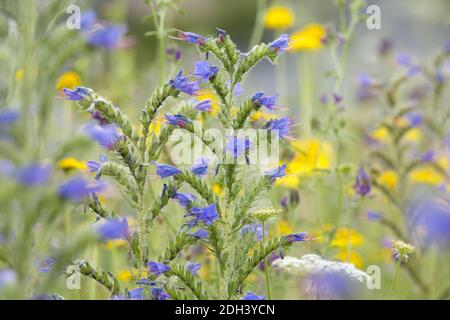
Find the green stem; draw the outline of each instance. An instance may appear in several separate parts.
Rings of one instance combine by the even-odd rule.
[[[162,84],[164,83],[165,75],[165,26],[166,10],[164,9],[160,11],[160,16],[158,28],[158,35],[159,57],[159,83]]]
[[[401,261],[400,258],[397,262],[395,269],[394,277],[392,283],[389,296],[389,300],[393,299],[392,298],[393,290],[394,289],[397,278],[400,265],[401,263]]]
[[[298,64],[299,72],[302,76],[302,81],[299,81],[299,86],[300,100],[302,113],[301,117],[302,125],[302,133],[305,139],[306,138],[311,135],[312,101],[313,91],[312,80],[312,75],[310,65],[310,57],[306,54],[302,55],[299,55]]]
[[[263,20],[264,14],[266,10],[267,2],[267,0],[258,0],[257,5],[257,13],[256,15],[252,33],[249,49],[250,49],[255,45],[261,41],[263,34],[264,29]]]
[[[271,300],[270,278],[269,273],[269,267],[267,255],[264,259],[264,265],[265,277],[267,293],[268,299]],[[264,244],[265,242],[265,223],[263,220],[262,225],[262,240]]]

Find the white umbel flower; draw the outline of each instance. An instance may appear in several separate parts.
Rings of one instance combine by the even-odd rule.
[[[323,259],[318,255],[314,254],[306,254],[299,258],[287,256],[283,259],[277,259],[272,264],[273,266],[287,271],[293,274],[303,276],[320,273],[337,273],[345,275],[351,279],[360,282],[365,283],[371,278],[368,274],[356,268],[353,264],[336,261],[332,261]]]

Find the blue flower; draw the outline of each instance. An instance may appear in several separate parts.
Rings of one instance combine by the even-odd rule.
[[[240,231],[241,236],[242,235],[246,235],[248,234],[256,236],[256,239],[261,242],[263,234],[262,231],[262,224],[260,223],[251,223],[253,224],[248,224],[242,227]],[[267,236],[267,232],[266,230],[266,234]]]
[[[355,282],[346,274],[341,272],[333,271],[323,271],[321,272],[316,272],[310,275],[307,280],[308,282],[308,293],[317,299],[324,299],[328,300],[332,299],[336,299],[340,300],[353,298],[357,288]]]
[[[202,265],[199,263],[188,262],[186,265],[186,267],[191,274],[193,275],[197,275],[198,270],[200,269]]]
[[[105,155],[101,154],[99,158],[100,160],[100,162],[99,162],[92,160],[87,161],[87,163],[86,163],[89,169],[89,172],[94,172],[98,173],[102,165],[108,161],[107,157]]]
[[[382,215],[378,212],[371,210],[367,210],[366,212],[366,216],[368,220],[374,221],[378,221],[379,220],[382,218]]]
[[[15,272],[13,270],[9,269],[1,269],[0,272],[0,290],[5,287],[10,285],[14,284],[17,278],[17,276]]]
[[[190,235],[193,237],[199,239],[203,239],[209,236],[209,235],[208,231],[202,228],[199,229],[195,231],[195,232]]]
[[[179,90],[187,94],[191,95],[195,95],[199,89],[199,85],[198,82],[189,82],[189,81],[188,77],[182,76],[182,72],[181,69],[174,79],[170,80],[169,84],[175,89]]]
[[[362,166],[360,166],[356,180],[355,185],[354,183],[353,188],[358,195],[364,196],[370,193],[371,189],[371,180],[370,178]]]
[[[117,131],[117,125],[103,125],[103,126],[95,124],[90,124],[85,126],[85,130],[89,137],[93,139],[99,143],[104,148],[112,150],[123,136]]]
[[[251,146],[251,143],[248,138],[246,138],[242,139],[235,136],[229,136],[228,138],[227,136],[226,150],[229,152],[233,154],[234,158],[236,158],[240,155],[244,154],[248,152]]]
[[[198,176],[202,176],[207,174],[208,172],[208,165],[206,161],[202,158],[199,161],[190,168],[191,172]]]
[[[169,59],[170,60],[175,61],[175,62],[180,60],[182,54],[179,48],[175,47],[170,47],[166,49],[166,54]]]
[[[179,31],[178,34],[179,37],[178,40],[181,40],[186,42],[195,44],[202,45],[206,42],[207,38],[198,34],[191,32],[187,32]]]
[[[234,95],[235,97],[239,97],[244,92],[244,88],[243,90],[241,83],[237,83],[234,88]]]
[[[407,113],[405,117],[411,127],[415,127],[419,126],[422,122],[423,119],[421,114],[419,113]]]
[[[81,17],[80,26],[82,31],[89,31],[97,22],[97,15],[95,11],[96,10],[88,10],[81,13]]]
[[[300,232],[302,233],[291,234],[283,237],[290,243],[297,242],[303,242],[308,240],[308,234],[305,232]]]
[[[49,257],[42,261],[42,262],[40,266],[39,271],[42,273],[48,273],[52,268],[55,264],[56,263],[56,259],[53,257]]]
[[[119,25],[114,25],[108,26],[102,28],[87,35],[87,42],[91,45],[97,47],[108,49],[113,49],[117,47],[119,42],[121,38],[126,32],[126,27]]]
[[[429,150],[420,156],[420,161],[423,162],[433,162],[435,160],[436,154],[434,150]]]
[[[196,197],[190,193],[181,193],[177,192],[174,197],[174,199],[176,199],[179,204],[185,208],[186,208],[192,205],[192,202],[196,200]]]
[[[12,124],[18,120],[20,115],[18,111],[12,110],[10,109],[0,110],[0,128],[8,126]]]
[[[269,177],[270,180],[273,181],[277,179],[285,176],[286,174],[285,169],[286,171],[286,164],[282,164],[284,165],[278,167],[271,170],[266,171],[264,174],[265,176]]]
[[[18,169],[15,174],[17,181],[25,185],[30,186],[35,186],[42,185],[47,183],[50,177],[51,171],[51,166],[45,164],[35,163],[33,164],[27,165],[23,167]]]
[[[227,36],[227,32],[225,30],[218,28],[216,28],[216,32],[217,40],[218,43],[223,43],[225,40]]]
[[[212,106],[210,98],[205,100],[200,101],[193,107],[196,109],[200,111],[209,112],[212,110]]]
[[[103,240],[126,239],[129,235],[129,228],[128,223],[126,217],[121,219],[114,219],[108,220],[104,223],[98,226],[97,230],[96,230]]]
[[[191,120],[182,115],[179,114],[175,115],[167,115],[166,113],[165,118],[167,123],[171,125],[180,127],[181,128],[185,128],[187,124],[191,122]]]
[[[149,272],[153,273],[156,276],[163,274],[170,270],[170,267],[162,263],[152,261],[146,264],[149,268]]]
[[[207,225],[211,225],[218,217],[218,213],[217,213],[215,204],[211,204],[206,207],[202,208],[198,207],[194,207],[190,209],[190,213],[188,215],[193,216],[196,224],[199,220],[200,221]]]
[[[194,75],[200,79],[200,81],[207,81],[213,77],[218,73],[219,69],[218,67],[214,66],[210,66],[210,64],[206,61],[197,61],[196,63],[195,61]]]
[[[265,96],[263,92],[257,92],[252,98],[252,102],[257,106],[263,106],[270,110],[271,111],[274,109],[276,100],[276,96]]]
[[[87,88],[83,87],[76,87],[72,90],[73,89],[64,88],[63,90],[65,94],[67,100],[78,101],[83,100],[87,98],[91,95],[91,91]]]
[[[277,130],[278,136],[281,138],[285,138],[289,134],[292,121],[287,117],[282,117],[284,118],[274,119],[270,119],[263,127],[263,129],[266,129],[270,131]]]
[[[159,287],[152,287],[151,290],[152,298],[156,300],[166,300],[170,298],[170,295],[165,292],[163,288]]]
[[[265,300],[265,297],[263,296],[256,295],[256,294],[252,292],[248,292],[240,299],[243,300]]]
[[[289,42],[289,38],[288,34],[283,34],[278,38],[274,40],[274,41],[269,44],[269,47],[273,49],[277,52],[283,52],[288,48]]]
[[[156,166],[156,174],[161,177],[159,178],[164,178],[168,177],[181,173],[181,170],[171,165],[163,164],[159,164],[154,161],[151,163]]]
[[[364,88],[368,88],[374,85],[375,84],[375,80],[372,76],[367,73],[359,73],[357,76],[357,81],[360,87]]]
[[[90,183],[81,176],[78,176],[71,179],[59,187],[59,195],[64,199],[76,201],[80,201],[86,198],[90,195],[101,191],[105,188],[105,184],[98,182]]]
[[[142,300],[144,297],[144,289],[143,287],[139,287],[132,290],[128,291],[128,295],[129,299],[136,300]]]

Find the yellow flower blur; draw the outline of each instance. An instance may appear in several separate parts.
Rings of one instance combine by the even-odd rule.
[[[398,182],[398,175],[395,171],[391,170],[382,171],[378,178],[377,181],[380,185],[384,186],[388,189],[392,190],[397,188]]]
[[[78,170],[86,170],[87,166],[85,162],[79,160],[73,157],[68,157],[61,159],[58,163],[58,167],[65,171]]]
[[[213,90],[207,89],[203,89],[205,90],[200,90],[198,91],[196,96],[199,101],[210,100],[211,102],[211,115],[215,117],[218,113],[219,109],[219,99]]]
[[[335,259],[340,260],[344,262],[352,263],[356,268],[362,268],[364,265],[363,259],[359,253],[355,251],[341,250],[335,255]]]
[[[61,91],[65,88],[72,89],[77,86],[81,85],[81,80],[79,74],[73,71],[68,71],[64,73],[57,79],[56,87],[55,85],[57,91]]]
[[[315,51],[321,49],[323,46],[322,40],[326,35],[326,30],[322,25],[315,23],[304,26],[304,28],[298,31],[293,33],[290,37],[290,47],[292,51]]]
[[[17,82],[19,82],[24,79],[25,72],[23,68],[21,68],[17,70],[15,74],[15,78]]]
[[[293,26],[295,17],[293,11],[289,8],[285,6],[271,6],[267,11],[264,18],[264,24],[266,28],[270,29],[279,30],[283,30]]]
[[[348,246],[356,247],[362,245],[364,241],[364,237],[359,233],[356,230],[350,229],[346,227],[342,227],[337,230],[331,242],[331,246],[334,247],[344,248],[348,248]]]

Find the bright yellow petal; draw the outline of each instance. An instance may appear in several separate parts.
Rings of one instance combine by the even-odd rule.
[[[322,25],[315,23],[306,26],[302,29],[298,31],[293,33],[290,38],[290,50],[295,51],[315,51],[321,49],[323,46],[322,40],[326,35],[326,30]]]
[[[73,71],[68,71],[64,73],[57,79],[56,87],[55,85],[57,91],[63,90],[65,88],[72,89],[77,86],[81,85],[81,80],[79,74]]]
[[[294,24],[294,18],[295,20],[294,12],[289,8],[285,6],[271,6],[266,12],[264,19],[264,23],[265,27],[269,29],[282,30],[286,29],[290,27]]]

